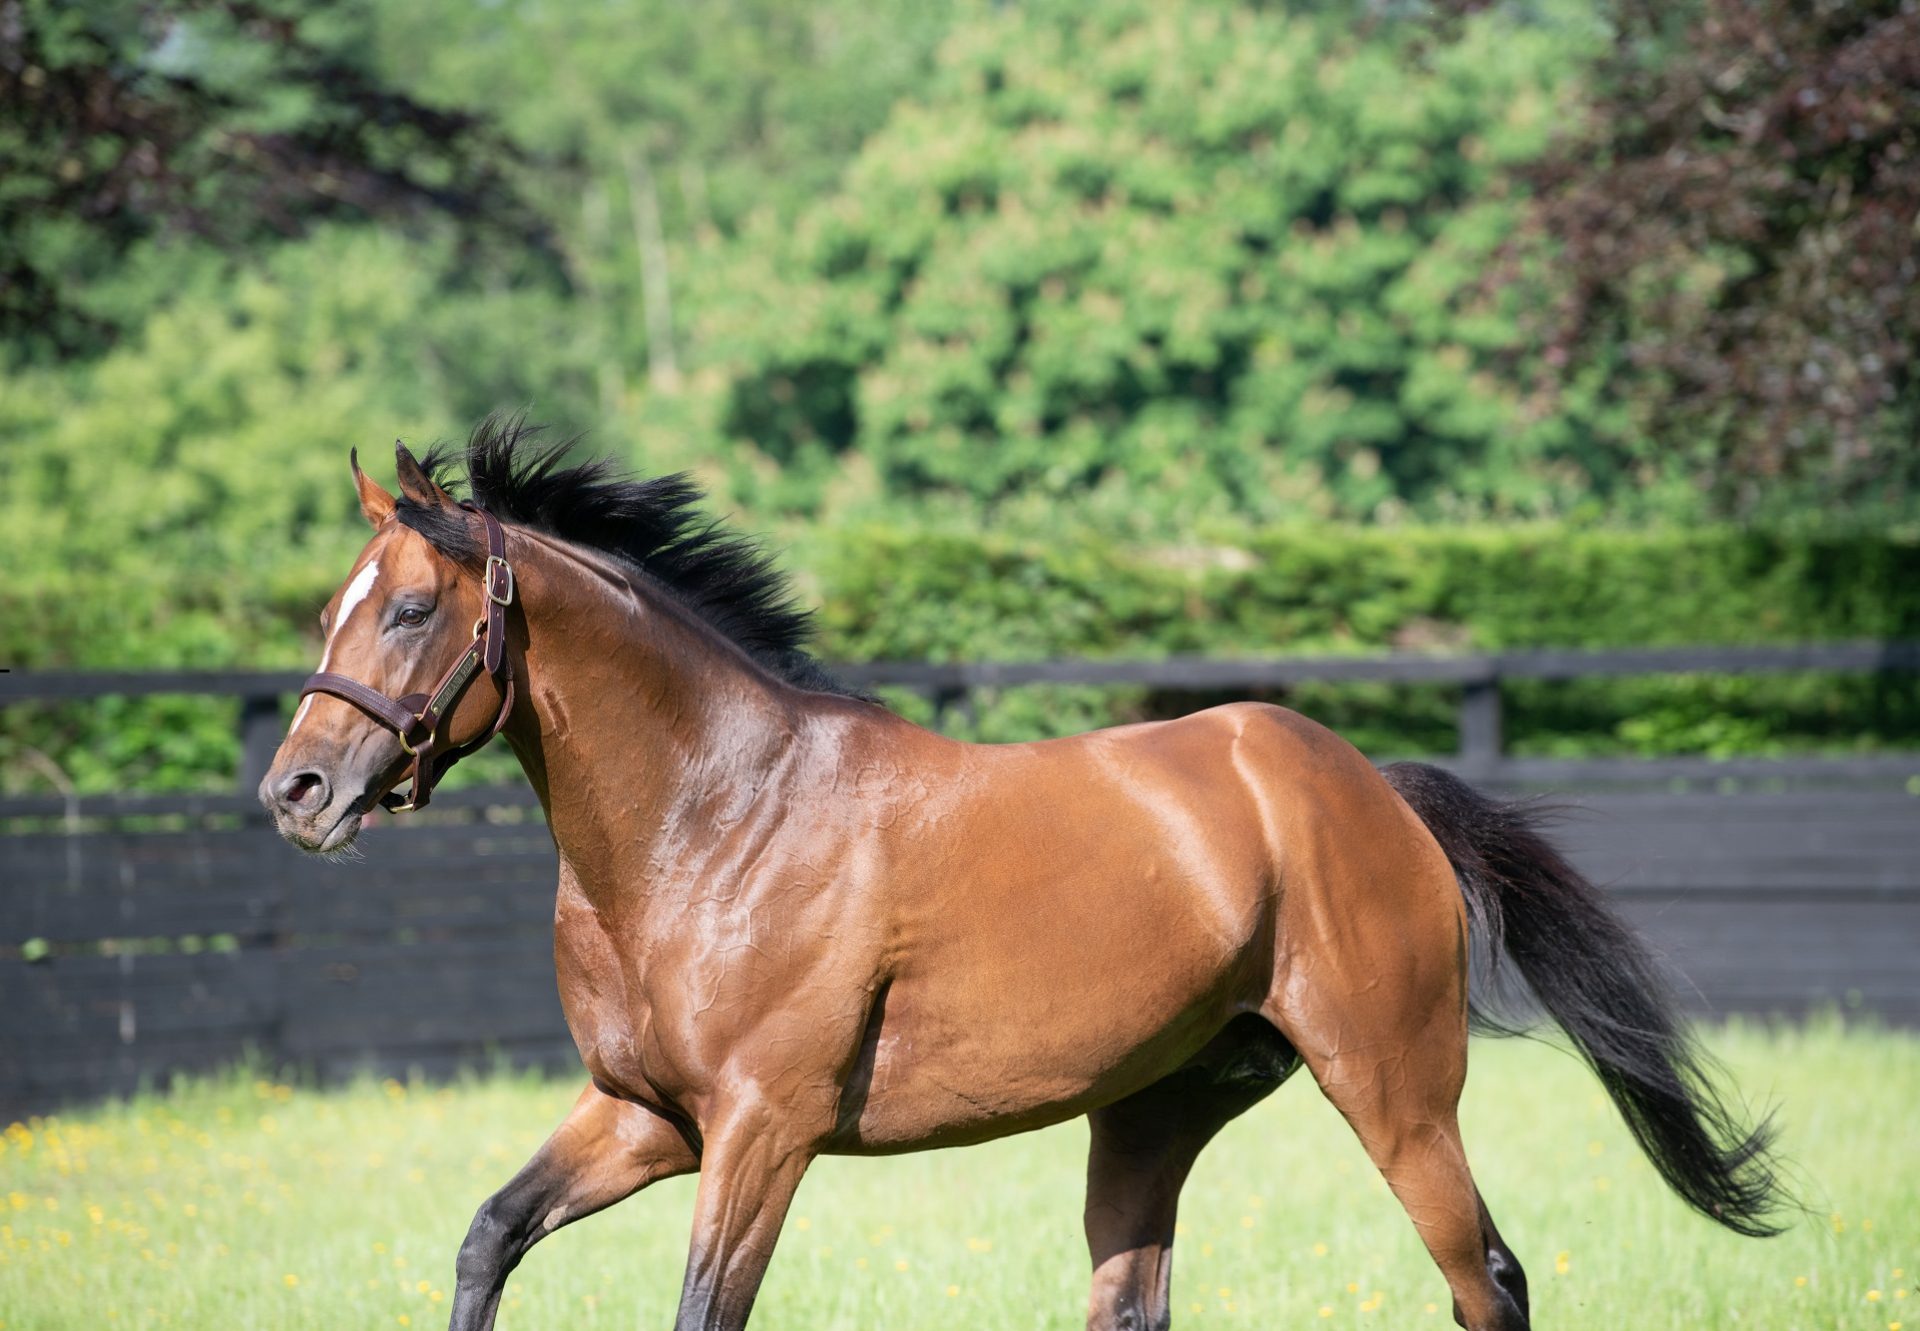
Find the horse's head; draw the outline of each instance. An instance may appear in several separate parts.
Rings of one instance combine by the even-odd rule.
[[[361,509],[375,533],[320,616],[325,647],[319,668],[260,787],[259,797],[286,838],[309,851],[330,852],[351,843],[365,814],[415,766],[415,797],[423,766],[430,786],[435,758],[483,741],[504,718],[510,696],[504,688],[503,640],[490,648],[495,659],[448,682],[470,648],[484,647],[490,608],[498,636],[505,599],[489,602],[489,586],[511,598],[511,577],[488,559],[488,520],[457,503],[401,445],[396,448],[401,496],[397,499],[352,465]],[[441,704],[437,714],[419,718],[431,698]],[[410,716],[421,719],[403,732],[399,724]]]

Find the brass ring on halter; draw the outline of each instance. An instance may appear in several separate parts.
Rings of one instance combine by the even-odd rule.
[[[483,615],[474,622],[472,633],[472,638],[477,641],[484,635],[487,629],[487,616]]]
[[[398,732],[398,738],[404,751],[410,756],[419,757],[418,750],[408,740],[406,732]],[[415,717],[415,726],[425,721],[425,713]],[[433,730],[429,729],[427,738],[431,740]]]

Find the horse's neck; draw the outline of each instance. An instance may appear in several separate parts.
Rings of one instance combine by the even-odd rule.
[[[527,630],[522,686],[526,701],[506,733],[545,809],[560,855],[593,896],[646,887],[691,827],[727,824],[740,816],[734,805],[764,792],[794,736],[792,689],[761,669],[684,607],[611,563],[524,532],[519,593]]]

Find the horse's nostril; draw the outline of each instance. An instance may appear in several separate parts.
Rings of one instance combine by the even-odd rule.
[[[326,793],[326,781],[318,772],[302,771],[290,775],[280,783],[277,793],[282,804],[291,809],[297,809],[310,803],[315,807],[324,806]]]

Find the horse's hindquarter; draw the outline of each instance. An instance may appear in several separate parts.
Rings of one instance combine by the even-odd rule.
[[[874,833],[885,843],[871,862],[885,867],[867,889],[890,923],[890,979],[859,1115],[841,1149],[880,1150],[981,1138],[1064,1119],[1156,1080],[1192,1055],[1232,1014],[1259,1007],[1270,989],[1281,857],[1273,790],[1285,746],[1273,709],[1243,707],[1039,744],[992,748],[941,743],[913,787],[897,808]]]

